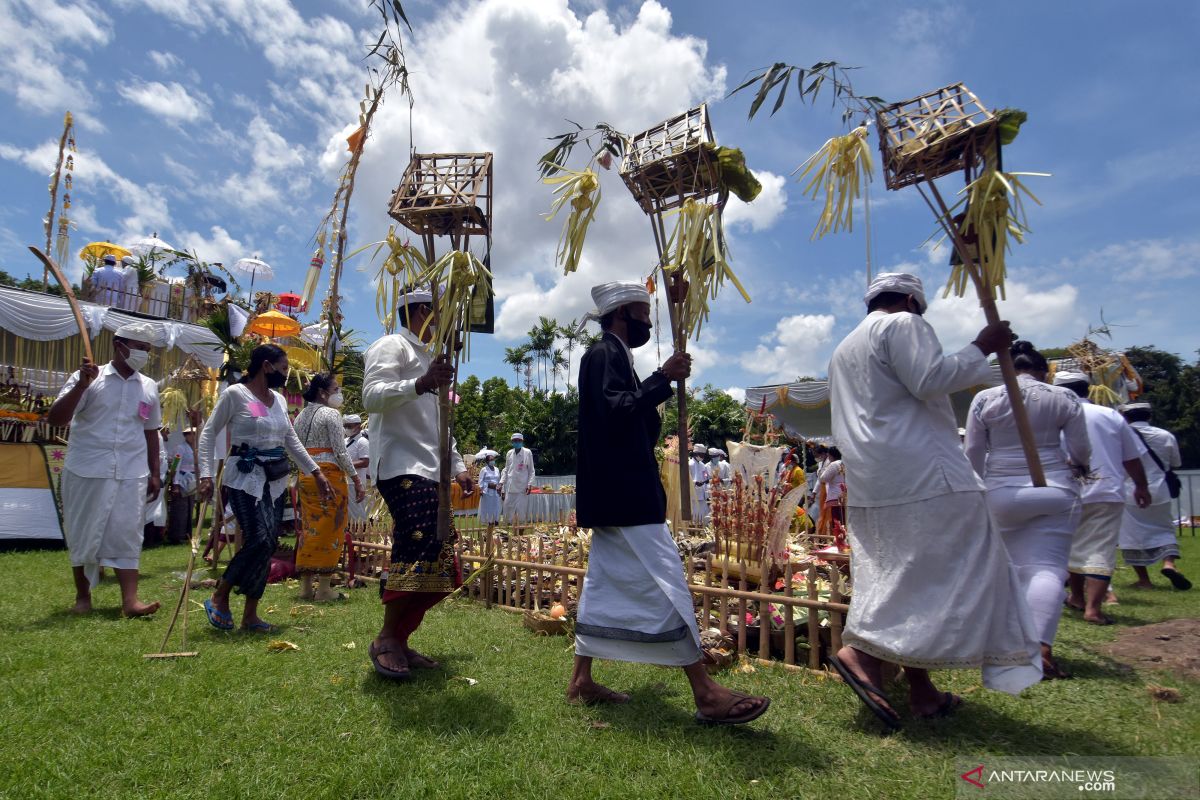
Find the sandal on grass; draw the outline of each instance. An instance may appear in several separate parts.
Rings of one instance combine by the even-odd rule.
[[[404,655],[403,648],[390,644],[379,646],[373,640],[368,649],[368,653],[375,672],[382,677],[391,680],[406,680],[411,678],[411,672],[408,667],[398,670],[387,668],[378,660],[380,656],[386,654],[397,654]]]
[[[631,699],[628,694],[617,692],[607,687],[601,686],[594,694],[586,695],[581,693],[574,696],[568,694],[567,699],[568,704],[582,706],[588,706],[606,704],[618,705],[627,703]]]
[[[204,600],[203,606],[208,620],[211,625],[219,630],[226,631],[232,630],[234,626],[231,612],[221,612],[212,602],[211,598]]]
[[[749,723],[762,715],[768,708],[770,704],[770,699],[766,697],[757,697],[734,691],[730,691],[727,701],[721,705],[719,713],[714,715],[707,715],[698,710],[696,711],[695,718],[698,723],[708,725],[737,725]],[[756,700],[761,701],[759,705],[739,715],[731,715],[731,710],[739,704],[749,700]]]
[[[914,715],[919,719],[928,720],[951,716],[957,709],[963,705],[963,701],[961,697],[950,692],[942,692],[942,702],[935,711],[928,714]]]
[[[272,633],[276,632],[280,629],[276,626],[261,620],[247,624],[243,624],[241,630],[246,632],[255,633]]]
[[[409,664],[410,668],[425,669],[437,669],[441,667],[441,663],[414,650],[409,649],[406,653],[406,657]]]
[[[840,676],[872,713],[891,730],[898,730],[901,726],[898,715],[878,703],[871,695],[881,698],[891,706],[891,701],[883,691],[875,687],[852,672],[848,666],[835,656],[830,656],[830,661]]]
[[[1184,591],[1192,589],[1192,582],[1174,568],[1163,568],[1159,572],[1170,581],[1172,585],[1176,590]]]

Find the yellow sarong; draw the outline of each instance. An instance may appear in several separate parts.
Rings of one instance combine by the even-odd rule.
[[[319,467],[333,488],[333,501],[326,503],[321,498],[316,479],[311,475],[301,475],[299,479],[299,496],[302,524],[302,531],[296,554],[296,571],[303,573],[328,573],[336,570],[341,560],[348,520],[348,486],[342,471],[336,463],[318,462]]]

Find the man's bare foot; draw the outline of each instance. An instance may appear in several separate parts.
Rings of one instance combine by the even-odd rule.
[[[405,653],[409,666],[414,668],[423,669],[435,669],[440,668],[441,664],[435,660],[428,657],[410,648],[406,648]]]
[[[952,693],[938,691],[931,694],[923,692],[919,699],[910,696],[910,709],[915,717],[925,719],[932,719],[951,715],[963,702],[961,697]]]
[[[154,614],[160,608],[160,604],[157,600],[148,604],[137,601],[132,606],[123,606],[122,610],[122,614],[127,617],[135,617],[148,616]]]
[[[90,613],[92,610],[92,604],[90,596],[86,597],[77,597],[75,604],[71,607],[71,613],[79,615],[84,615]]]
[[[882,678],[882,673],[879,660],[863,658],[860,651],[848,646],[843,646],[836,655],[843,665],[861,681],[865,681],[873,686],[881,688]],[[887,698],[871,692],[871,696],[878,705],[894,717],[898,717],[897,711],[888,703]]]
[[[1101,612],[1092,613],[1086,611],[1083,617],[1084,621],[1091,624],[1104,626],[1114,624],[1114,620]]]
[[[1103,603],[1109,605],[1115,605],[1119,604],[1119,600],[1113,591],[1110,588],[1106,593]]]
[[[697,711],[704,717],[719,722],[742,718],[753,715],[757,711],[761,712],[770,702],[767,698],[748,696],[718,685],[713,691],[696,700]],[[736,699],[733,705],[729,704]]]
[[[587,683],[569,684],[566,697],[568,703],[575,705],[614,704],[625,704],[631,699],[628,694],[617,692],[592,681]]]
[[[1064,603],[1065,607],[1081,612],[1085,611],[1086,606],[1084,600],[1076,600],[1073,598],[1068,598]]]
[[[1153,583],[1148,580],[1140,580],[1128,585],[1134,589],[1151,589],[1155,588]]]

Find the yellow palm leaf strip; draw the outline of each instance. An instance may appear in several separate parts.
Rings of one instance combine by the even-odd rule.
[[[456,332],[461,330],[463,335],[464,357],[469,360],[469,328],[471,303],[476,291],[485,291],[492,274],[473,253],[454,250],[445,254],[423,272],[419,281],[422,285],[436,283],[439,289],[433,318],[437,321],[434,338],[430,341],[430,348],[435,352],[450,352],[454,345]]]
[[[543,183],[557,187],[554,191],[555,199],[552,203],[551,210],[545,215],[546,221],[552,221],[563,207],[569,204],[571,210],[564,224],[556,256],[558,263],[562,265],[565,275],[576,271],[589,225],[592,221],[601,198],[600,185],[598,175],[590,169],[575,171],[560,168],[561,175],[544,178]]]
[[[811,176],[801,193],[816,200],[823,194],[822,208],[811,238],[822,238],[826,233],[852,230],[854,204],[860,196],[863,183],[871,180],[873,167],[867,139],[867,128],[860,126],[847,134],[827,140],[821,148],[795,170],[793,174],[798,173],[797,182]]]
[[[688,291],[681,310],[680,324],[688,339],[697,334],[710,313],[709,300],[715,300],[725,279],[729,279],[746,301],[750,302],[749,296],[728,265],[727,254],[721,234],[719,209],[714,205],[689,199],[675,213],[677,217],[676,224],[666,244],[667,257],[665,267],[668,272],[679,272],[688,284]]]

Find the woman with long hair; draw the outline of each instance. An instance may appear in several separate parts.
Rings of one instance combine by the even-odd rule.
[[[333,488],[333,502],[325,501],[314,476],[301,476],[299,482],[299,498],[302,526],[296,554],[296,569],[301,578],[301,599],[325,602],[346,598],[330,589],[330,581],[341,560],[348,521],[349,502],[347,478],[353,482],[356,502],[365,500],[365,489],[347,452],[340,409],[343,403],[341,388],[332,374],[317,374],[311,379],[303,394],[307,405],[296,418],[293,425],[301,441]]]
[[[289,368],[287,353],[275,344],[265,344],[254,347],[248,368],[240,383],[230,386],[218,400],[199,438],[200,476],[198,491],[202,501],[212,497],[215,439],[218,431],[229,429],[232,446],[222,476],[222,485],[227,489],[228,501],[243,535],[243,545],[230,562],[213,595],[204,604],[209,623],[221,630],[234,628],[229,596],[234,587],[246,597],[241,626],[246,631],[269,633],[276,629],[257,615],[257,607],[266,587],[270,560],[276,548],[282,520],[283,503],[291,472],[288,456],[306,473],[313,475],[321,495],[327,502],[334,496],[330,483],[301,443],[287,415],[287,402],[278,390],[285,385]]]
[[[1045,383],[1049,368],[1046,359],[1028,341],[1017,341],[1011,348],[1017,378],[1047,482],[1045,487],[1033,487],[1009,398],[1004,386],[984,390],[975,396],[967,417],[965,451],[975,470],[986,483],[988,508],[999,529],[1033,615],[1041,643],[1044,679],[1070,677],[1053,659],[1052,647],[1063,605],[1063,588],[1067,575],[1072,538],[1082,513],[1077,472],[1086,471],[1092,453],[1084,415],[1074,392]]]

